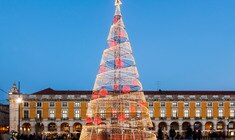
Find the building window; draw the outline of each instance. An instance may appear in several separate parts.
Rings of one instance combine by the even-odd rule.
[[[50,107],[54,107],[55,105],[55,103],[54,102],[50,102]]]
[[[37,116],[35,117],[39,118],[42,118],[42,110],[37,110]]]
[[[102,109],[100,111],[100,116],[101,118],[105,118],[105,111],[106,110]]]
[[[68,111],[66,110],[62,110],[62,118],[66,119],[68,116]]]
[[[49,113],[49,117],[51,118],[55,118],[55,111],[54,110],[50,110]]]
[[[189,102],[185,102],[184,105],[185,107],[189,107]]]
[[[172,111],[172,117],[177,117],[177,111],[178,110],[174,109]]]
[[[79,110],[75,110],[75,118],[80,118],[80,111]]]
[[[196,107],[200,107],[200,102],[196,102]]]
[[[167,117],[166,116],[165,110],[161,110],[160,113],[160,117],[165,118],[163,117]]]
[[[62,106],[65,107],[67,107],[67,102],[62,102]]]
[[[231,110],[230,111],[230,117],[233,118],[235,117],[235,110],[233,109]]]
[[[196,110],[195,117],[199,117],[197,118],[201,117],[201,110],[197,109]]]
[[[223,102],[219,102],[219,106],[222,107],[223,107],[224,103]]]
[[[25,119],[29,118],[29,110],[24,110],[24,118],[27,118]]]
[[[230,106],[233,107],[235,107],[235,102],[230,102]]]
[[[29,105],[29,103],[28,102],[24,102],[24,107],[28,107]]]
[[[209,109],[207,111],[207,117],[211,118],[212,116],[212,111],[213,110]]]
[[[75,102],[75,107],[80,107],[80,102]]]
[[[177,102],[173,102],[172,105],[173,107],[177,107]]]
[[[207,105],[208,107],[212,107],[212,102],[208,102]]]
[[[153,106],[153,101],[150,101],[149,104],[149,106]]]
[[[218,115],[219,117],[223,117],[224,116],[223,111],[222,109],[219,109],[219,114]]]
[[[187,118],[189,117],[189,110],[184,110],[184,117]]]
[[[125,109],[124,113],[125,113],[126,118],[130,118],[128,117],[130,116],[129,109]]]
[[[41,102],[37,102],[37,107],[41,107],[42,105],[42,103]]]
[[[165,102],[161,102],[160,105],[161,107],[165,107]]]

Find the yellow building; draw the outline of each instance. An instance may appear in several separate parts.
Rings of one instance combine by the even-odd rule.
[[[184,132],[189,124],[192,128],[201,129],[204,135],[206,135],[212,130],[225,132],[228,135],[234,135],[235,129],[234,119],[235,115],[235,91],[145,91],[145,96],[148,103],[150,117],[151,117],[154,127],[149,129],[157,131],[159,127],[162,127],[165,132],[168,132],[170,127],[173,126],[177,132],[184,133]],[[87,106],[88,102],[91,98],[91,91],[69,91],[54,90],[49,88],[32,94],[18,94],[16,87],[10,91],[13,91],[9,94],[10,108],[10,130],[15,130],[16,132],[19,128],[22,133],[33,133],[37,132],[44,133],[55,132],[59,133],[74,132],[80,132],[84,123],[85,123]],[[112,114],[106,114],[105,108],[100,110],[103,123],[107,120],[111,119]],[[141,111],[136,110],[134,114],[129,114],[131,108],[133,113],[133,108],[130,104],[130,108],[125,111],[127,117],[131,117],[131,115],[137,115],[141,118]],[[22,102],[16,102],[19,97],[22,99]]]

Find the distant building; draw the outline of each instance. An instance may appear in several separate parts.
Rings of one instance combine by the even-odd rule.
[[[148,103],[149,111],[154,127],[149,129],[157,131],[160,125],[167,133],[172,125],[177,131],[184,135],[184,132],[189,124],[193,129],[201,129],[204,135],[208,135],[212,130],[224,132],[228,135],[233,136],[235,132],[235,91],[145,91],[145,96]],[[33,133],[37,132],[42,133],[50,133],[54,132],[61,133],[73,133],[80,132],[85,121],[86,116],[87,104],[91,97],[91,91],[86,91],[54,90],[50,88],[31,94],[25,94],[19,95],[15,86],[13,86],[11,95],[9,93],[10,109],[10,130],[18,131],[18,103],[16,102],[17,98],[21,97],[23,102],[20,103],[20,129],[21,133]],[[103,123],[106,123],[106,120],[110,119],[111,114],[106,114],[104,110],[100,110]],[[126,117],[130,117],[133,115],[139,115],[140,118],[142,114],[138,112],[130,115],[129,110],[125,110]]]
[[[0,104],[0,133],[4,133],[9,131],[9,105]]]

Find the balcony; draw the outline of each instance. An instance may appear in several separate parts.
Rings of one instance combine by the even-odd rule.
[[[30,121],[30,118],[28,117],[24,117],[23,116],[22,121]]]
[[[223,116],[218,116],[218,119],[225,119],[225,117]]]
[[[213,117],[211,116],[207,116],[206,119],[213,119]]]
[[[68,117],[62,117],[61,120],[68,120]]]
[[[195,120],[201,120],[203,118],[201,117],[195,117]]]
[[[178,119],[178,117],[171,117],[172,120],[174,120]]]
[[[158,119],[162,120],[166,120],[166,117],[161,117]]]
[[[83,118],[79,117],[74,117],[74,120],[81,120]]]
[[[43,118],[35,118],[35,121],[38,122],[42,122],[43,120]]]
[[[183,117],[184,120],[189,120],[191,118],[189,117]]]
[[[48,120],[55,121],[57,119],[54,117],[48,117]]]
[[[235,116],[230,116],[229,119],[235,119]]]

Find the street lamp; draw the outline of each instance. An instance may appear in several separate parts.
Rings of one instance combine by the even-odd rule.
[[[18,132],[20,135],[20,103],[22,103],[22,98],[20,97],[20,93],[19,96],[16,100],[16,101],[18,104]]]

